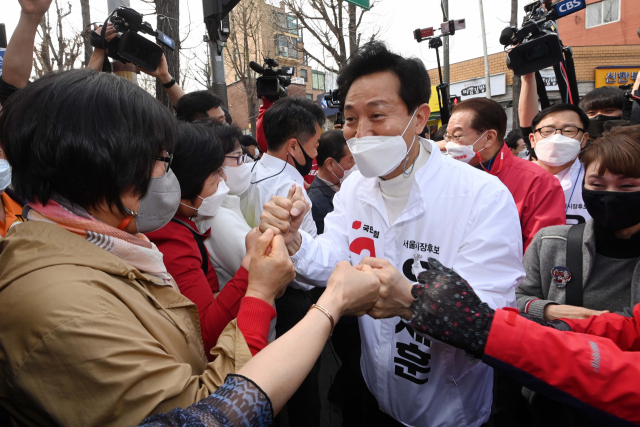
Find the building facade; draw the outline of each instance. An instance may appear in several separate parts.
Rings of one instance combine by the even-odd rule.
[[[326,88],[326,75],[324,71],[314,70],[309,64],[303,53],[304,43],[302,29],[295,16],[287,13],[283,2],[278,7],[272,6],[261,0],[251,0],[256,8],[250,13],[255,13],[254,17],[255,25],[250,28],[232,24],[231,32],[251,31],[251,38],[247,45],[251,45],[248,59],[262,64],[265,58],[270,57],[278,61],[280,66],[294,67],[295,71],[291,77],[292,83],[287,89],[289,96],[305,97],[317,103],[318,96],[324,93]],[[239,52],[230,52],[227,48],[225,59],[225,67],[227,71],[227,87],[230,113],[234,121],[245,133],[251,133],[251,123],[255,118],[257,111],[252,116],[247,100],[246,90],[241,76],[234,72],[233,54],[238,56]],[[243,39],[244,35],[235,34],[236,40]],[[258,78],[257,74],[252,73],[251,78]]]
[[[640,0],[587,0],[587,8],[559,20],[558,23],[559,35],[564,45],[572,48],[580,97],[597,87],[606,86],[616,87],[634,82],[640,69],[640,37],[638,33],[640,22]],[[482,57],[472,59],[450,65],[450,95],[460,95],[462,100],[477,96],[486,96],[484,61]],[[512,126],[513,73],[506,65],[506,52],[489,55],[489,66],[491,77],[492,98],[503,105],[507,111],[509,130]],[[551,69],[541,71],[551,103],[558,102],[561,98],[554,73]],[[435,91],[435,85],[439,83],[437,68],[428,71]],[[430,124],[437,124],[440,114],[436,112],[431,119]]]

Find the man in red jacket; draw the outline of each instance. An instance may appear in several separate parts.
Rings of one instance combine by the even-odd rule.
[[[510,191],[515,201],[520,217],[523,245],[525,251],[535,235],[540,229],[554,225],[562,225],[566,224],[564,194],[556,178],[535,164],[514,156],[504,142],[507,120],[504,110],[497,102],[484,98],[474,98],[459,103],[453,110],[445,135],[447,154],[458,160],[468,163],[497,177]]]
[[[604,314],[584,319],[565,319],[549,322],[523,314],[512,308],[493,310],[480,300],[468,283],[454,271],[443,266],[437,260],[429,258],[429,269],[418,276],[419,284],[410,289],[414,300],[410,307],[413,315],[408,324],[416,331],[463,350],[502,372],[506,372],[524,386],[548,397],[581,410],[593,421],[606,426],[640,425],[640,388],[637,383],[640,377],[640,304],[633,309],[633,318],[615,314]],[[384,307],[378,311],[384,316]]]

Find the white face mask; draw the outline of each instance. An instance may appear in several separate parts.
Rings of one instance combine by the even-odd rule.
[[[350,174],[354,171],[355,167],[355,166],[350,169],[346,170],[337,162],[335,162],[343,171],[343,176],[342,178],[338,178],[338,177],[332,170],[332,172],[337,179],[339,180],[340,184],[342,184]]]
[[[254,150],[254,154],[255,158],[258,158],[260,153],[258,148],[256,147]]]
[[[418,109],[416,109],[402,134],[397,136],[385,136],[381,135],[367,136],[359,138],[355,137],[347,141],[348,146],[362,175],[368,178],[384,176],[395,170],[408,155],[411,148],[415,142],[415,135],[411,147],[407,150],[406,143],[403,138]]]
[[[488,132],[486,130],[473,144],[469,145],[465,145],[459,144],[453,141],[447,141],[445,147],[446,145],[446,154],[456,160],[461,161],[465,163],[469,163],[476,154],[473,148],[478,141]],[[476,153],[478,153],[485,149],[483,148]]]
[[[218,185],[218,187],[215,193],[205,198],[198,196],[197,197],[203,200],[199,208],[195,208],[191,206],[181,203],[179,203],[183,205],[196,210],[196,213],[192,216],[203,216],[212,217],[216,215],[224,199],[229,192],[229,189],[223,179]]]
[[[250,184],[251,180],[251,173],[252,165],[249,163],[243,163],[242,165],[235,167],[222,167],[227,177],[226,185],[229,189],[229,195],[238,195],[246,191]]]
[[[0,192],[4,191],[10,184],[12,176],[10,166],[6,159],[0,159]]]
[[[527,160],[530,158],[528,149],[524,148],[526,149],[519,151],[517,157]]]
[[[549,166],[561,166],[573,161],[579,154],[581,147],[582,140],[579,141],[569,137],[559,134],[554,134],[554,135],[540,140],[536,142],[535,150],[538,160]]]

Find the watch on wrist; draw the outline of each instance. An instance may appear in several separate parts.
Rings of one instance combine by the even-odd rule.
[[[170,88],[174,85],[176,84],[176,83],[175,79],[172,78],[169,82],[165,83],[162,84],[162,85],[165,89],[169,89]]]

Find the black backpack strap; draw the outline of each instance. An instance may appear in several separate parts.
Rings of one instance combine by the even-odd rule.
[[[583,307],[583,238],[585,223],[573,225],[569,231],[567,239],[566,256],[566,266],[572,276],[565,289],[566,295],[565,304],[579,307]]]
[[[204,245],[202,237],[196,232],[187,224],[179,220],[172,217],[171,222],[182,225],[188,229],[192,234],[199,248],[202,259],[202,263],[201,268],[205,276],[207,275],[208,271],[208,253]]]

